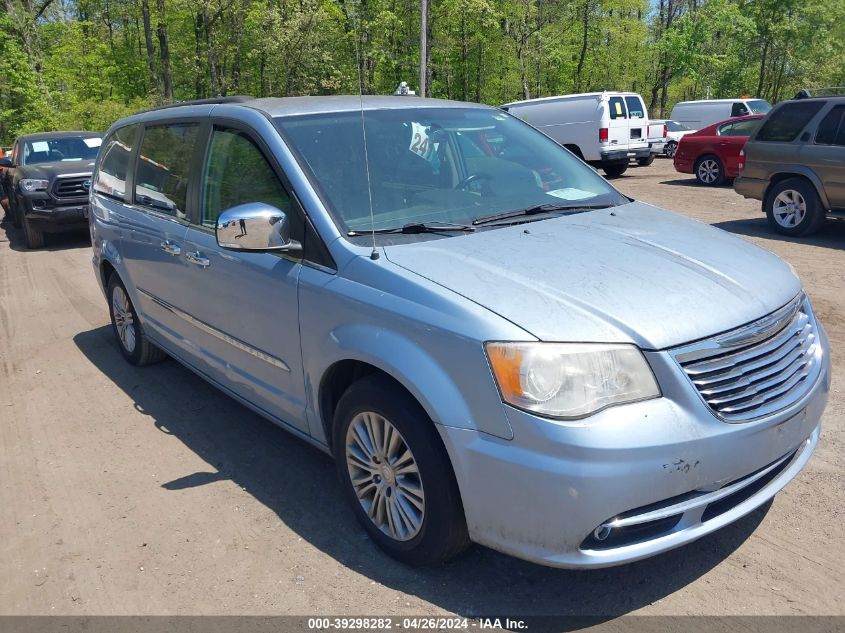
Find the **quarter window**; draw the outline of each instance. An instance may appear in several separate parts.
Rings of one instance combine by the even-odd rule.
[[[290,199],[271,166],[261,151],[249,137],[239,130],[216,128],[213,133],[206,167],[201,217],[202,225],[213,228],[220,214],[231,207],[252,202],[262,202],[275,207],[290,215],[291,211]]]
[[[833,108],[824,118],[819,125],[815,139],[816,144],[830,145],[835,144],[840,145],[845,144],[845,131],[842,124],[843,112],[845,112],[845,105],[840,105]]]
[[[114,131],[103,143],[102,152],[97,174],[93,186],[95,192],[111,197],[123,199],[126,192],[126,181],[133,150],[136,144],[140,127],[136,124],[124,127]]]
[[[186,206],[190,170],[198,135],[198,125],[194,122],[150,126],[145,128],[137,162],[135,181],[135,202],[139,204],[176,217],[185,218],[187,213]]]
[[[785,104],[768,116],[756,137],[756,141],[781,142],[790,142],[796,139],[807,124],[821,109],[825,105],[825,101],[799,101]]]

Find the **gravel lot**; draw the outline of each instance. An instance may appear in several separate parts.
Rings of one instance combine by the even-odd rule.
[[[454,563],[438,569],[409,569],[382,555],[368,540],[340,499],[329,458],[243,408],[173,361],[140,370],[123,362],[110,333],[106,304],[94,280],[86,236],[53,238],[44,250],[28,252],[9,221],[0,229],[0,614],[430,614],[439,613],[523,615],[552,614],[845,614],[845,569],[843,449],[845,405],[845,223],[831,224],[810,240],[784,240],[769,232],[757,202],[742,199],[729,188],[703,189],[664,159],[647,168],[633,169],[614,183],[627,194],[735,232],[787,259],[796,268],[832,341],[834,368],[833,390],[819,447],[805,471],[768,506],[699,542],[647,561],[615,569],[581,572],[546,569],[476,546]]]

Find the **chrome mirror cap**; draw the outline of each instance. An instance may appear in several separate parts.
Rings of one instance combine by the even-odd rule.
[[[222,212],[216,222],[216,238],[219,246],[230,250],[292,252],[301,250],[301,244],[290,237],[290,224],[287,214],[283,211],[266,203],[252,202],[233,207]]]

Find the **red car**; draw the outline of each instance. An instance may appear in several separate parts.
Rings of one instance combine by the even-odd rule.
[[[751,133],[756,129],[764,115],[753,115],[733,118],[713,124],[681,138],[674,159],[674,166],[677,172],[695,174],[699,183],[709,186],[717,186],[739,174],[739,159],[740,153]]]

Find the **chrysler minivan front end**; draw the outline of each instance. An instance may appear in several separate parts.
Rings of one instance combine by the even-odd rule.
[[[805,466],[817,444],[830,381],[827,337],[803,294],[783,308],[750,325],[705,340],[667,350],[639,352],[635,347],[545,343],[518,344],[503,369],[496,369],[502,360],[492,360],[514,439],[508,442],[466,429],[442,428],[440,432],[454,460],[472,540],[532,561],[559,567],[604,567],[638,560],[687,543],[730,523],[768,501]],[[568,383],[581,398],[558,404],[549,394]],[[563,418],[563,406],[583,414]],[[613,397],[627,403],[617,406],[605,406]],[[487,350],[500,357],[500,344]]]

